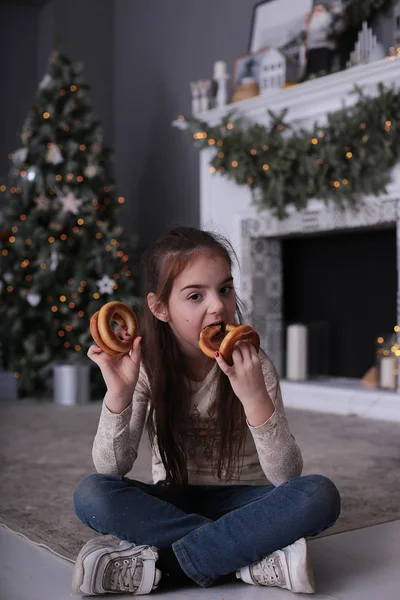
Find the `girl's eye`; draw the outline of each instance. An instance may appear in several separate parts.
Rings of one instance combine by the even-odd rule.
[[[200,294],[196,293],[194,294],[188,298],[189,300],[198,301],[198,298],[200,298]]]
[[[223,286],[225,287],[221,288],[221,293],[223,293],[223,295],[228,295],[232,290],[233,292],[233,287],[231,286]],[[225,290],[225,292],[222,291]]]
[[[223,286],[220,291],[221,294],[224,295],[228,295],[233,291],[233,287],[231,286]],[[195,293],[195,294],[190,295],[188,299],[194,301],[194,302],[198,302],[201,298],[201,294],[199,293]]]

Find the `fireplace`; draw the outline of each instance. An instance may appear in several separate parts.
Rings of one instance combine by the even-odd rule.
[[[373,229],[312,236],[301,236],[282,238],[282,307],[283,331],[291,323],[305,323],[308,331],[308,377],[334,377],[361,378],[376,361],[376,341],[378,337],[392,332],[397,319],[396,310],[397,277],[396,258],[396,231],[394,227],[380,229]],[[285,374],[285,337],[283,343],[283,371]]]
[[[253,326],[257,329],[281,376],[285,376],[285,326],[288,322],[299,321],[310,326],[310,353],[312,374],[322,376],[360,378],[374,362],[376,336],[393,330],[393,326],[399,322],[396,305],[398,282],[397,270],[398,256],[396,229],[398,208],[398,199],[370,199],[359,213],[331,208],[320,207],[293,214],[283,222],[268,215],[244,218],[242,222],[242,264],[247,265],[243,292],[250,311]],[[346,286],[353,291],[346,296]]]
[[[305,211],[291,210],[287,218],[280,221],[268,211],[258,212],[248,186],[240,186],[223,176],[210,172],[210,159],[214,152],[211,148],[200,153],[200,226],[221,232],[231,241],[239,260],[240,268],[234,268],[235,285],[247,308],[246,318],[260,333],[262,345],[273,361],[280,375],[285,405],[303,408],[400,420],[400,395],[396,392],[362,388],[360,378],[374,359],[373,337],[400,322],[399,312],[400,306],[398,267],[400,263],[400,165],[394,167],[386,193],[378,197],[364,197],[357,213],[349,209],[341,211],[336,206],[318,199],[310,200]],[[287,109],[285,120],[295,128],[308,128],[316,122],[323,127],[327,113],[355,103],[354,85],[359,85],[367,95],[376,95],[378,82],[390,87],[400,82],[400,59],[380,61],[352,68],[281,90],[274,91],[270,96],[259,96],[202,113],[198,117],[214,126],[230,113],[251,123],[267,124],[271,118],[268,110],[275,114]],[[346,319],[346,298],[343,289],[337,297],[337,306],[330,307],[328,312],[307,312],[311,298],[302,297],[303,303],[290,303],[302,290],[298,278],[304,268],[303,278],[307,278],[306,256],[316,252],[329,254],[329,271],[335,270],[334,241],[346,244],[335,252],[349,254],[351,243],[361,242],[363,236],[371,236],[368,246],[378,246],[389,275],[383,282],[383,266],[361,263],[353,267],[355,275],[352,279],[350,266],[343,285],[356,287],[358,275],[360,284],[356,291],[365,296],[374,317],[370,319],[368,310],[357,313],[357,304],[351,307],[351,320],[360,317],[360,323],[336,331],[336,321]],[[319,362],[311,355],[314,379],[303,383],[285,382],[285,359],[284,336],[286,323],[293,320],[309,323],[313,346],[329,347],[329,352],[318,356]],[[339,361],[340,353],[351,352],[353,347],[358,359]],[[379,281],[382,291],[382,298],[373,284]],[[313,287],[312,272],[307,287]],[[323,273],[324,263],[319,268]],[[182,120],[175,123],[180,127]]]

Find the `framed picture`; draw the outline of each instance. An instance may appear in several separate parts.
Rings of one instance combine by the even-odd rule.
[[[313,0],[265,0],[255,5],[253,12],[249,44],[248,51],[254,53],[267,46],[276,48],[284,52],[295,60],[299,60],[300,49],[303,44],[306,25],[307,15],[311,13],[313,8]]]
[[[252,81],[259,82],[260,70],[260,61],[266,49],[260,49],[259,51],[254,53],[250,52],[240,56],[235,59],[233,77],[233,84],[235,88],[238,85]]]

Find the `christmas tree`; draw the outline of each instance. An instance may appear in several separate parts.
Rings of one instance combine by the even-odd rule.
[[[134,240],[124,235],[117,217],[125,200],[117,192],[110,170],[111,152],[103,147],[101,126],[92,109],[89,87],[84,81],[82,63],[72,63],[60,53],[52,52],[48,70],[40,84],[34,106],[26,118],[21,135],[21,147],[10,155],[12,166],[8,184],[0,187],[5,208],[0,243],[0,338],[2,367],[15,373],[21,394],[30,394],[46,388],[53,361],[78,359],[85,356],[90,343],[89,318],[107,302],[120,299],[134,308],[137,304],[135,275],[129,266],[135,246]]]

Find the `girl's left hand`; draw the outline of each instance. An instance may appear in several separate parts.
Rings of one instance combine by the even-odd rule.
[[[228,377],[234,392],[245,408],[250,404],[258,401],[264,398],[267,394],[261,363],[256,350],[251,342],[240,341],[235,344],[232,356],[233,362],[233,366],[229,366],[225,361],[221,355],[216,353],[216,360],[220,368]]]

